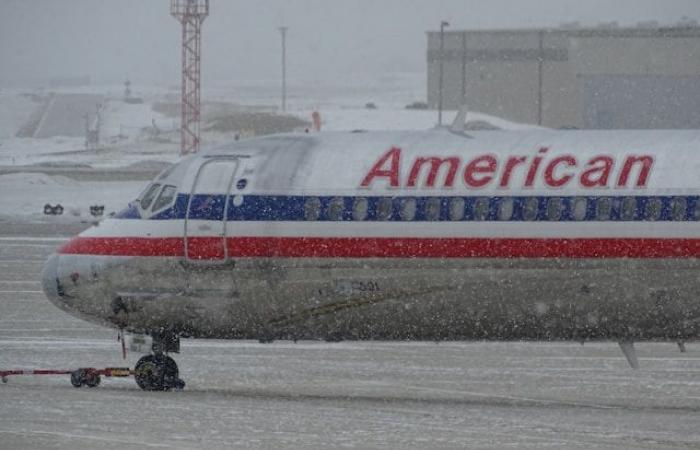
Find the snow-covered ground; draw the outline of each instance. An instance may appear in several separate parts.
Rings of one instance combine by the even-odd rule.
[[[60,175],[51,176],[41,173],[14,173],[0,176],[0,220],[48,221],[57,222],[95,220],[90,214],[90,205],[105,205],[105,214],[123,209],[131,200],[135,199],[146,183],[142,181],[82,182]],[[63,217],[45,216],[43,212],[45,204],[60,204],[65,208]]]
[[[342,131],[359,129],[366,130],[426,130],[436,126],[436,112],[427,110],[385,109],[348,108],[327,108],[321,112],[323,130],[332,131]],[[466,122],[482,122],[490,124],[497,128],[509,130],[517,130],[536,129],[537,127],[530,125],[516,123],[485,114],[470,112],[466,118]],[[450,125],[455,117],[457,111],[446,111],[443,117],[443,125]],[[313,111],[307,110],[293,111],[293,113],[308,121]]]
[[[18,114],[14,121],[8,120],[4,124],[0,123],[0,131],[5,130],[0,136],[0,166],[8,166],[46,164],[80,165],[98,168],[125,167],[143,160],[155,160],[172,162],[178,158],[176,123],[172,120],[153,110],[151,102],[139,104],[129,104],[117,98],[106,98],[102,112],[101,137],[100,146],[96,149],[86,149],[84,136],[75,136],[75,129],[84,129],[84,119],[78,116],[70,123],[64,123],[65,119],[62,108],[55,107],[56,99],[61,97],[63,107],[81,108],[94,115],[95,110],[94,105],[80,104],[81,98],[72,94],[62,94],[58,93],[49,101],[45,111],[40,110],[45,107],[41,102],[32,102],[33,108],[39,109],[37,116],[41,117],[37,122],[37,137],[46,134],[46,138],[28,137],[20,137],[15,134],[23,126]],[[0,111],[9,110],[10,106],[4,106],[3,101],[7,100],[8,105],[16,103],[16,99],[23,99],[22,95],[8,96],[0,97]],[[61,135],[60,126],[66,127],[65,135]],[[70,104],[72,96],[77,104]],[[44,133],[45,129],[49,129],[51,133]]]
[[[133,96],[141,98],[143,103],[125,103],[120,86],[92,86],[83,88],[60,89],[51,93],[43,91],[3,91],[0,95],[0,168],[20,173],[0,175],[0,218],[18,218],[22,220],[46,220],[40,215],[45,203],[66,205],[66,218],[52,220],[85,220],[90,204],[106,204],[108,212],[120,208],[135,196],[144,185],[144,181],[133,181],[126,173],[124,181],[87,182],[58,177],[49,170],[44,174],[22,172],[22,167],[52,167],[110,170],[147,170],[151,167],[176,162],[179,158],[178,114],[164,114],[153,109],[155,103],[173,104],[178,101],[179,92],[176,87],[152,86],[134,87]],[[422,99],[424,87],[422,76],[408,75],[389,77],[362,84],[359,80],[347,86],[290,86],[289,113],[309,122],[313,111],[321,112],[323,130],[431,129],[438,119],[435,111],[405,109],[406,105]],[[276,82],[263,82],[241,86],[214,86],[204,91],[204,102],[213,102],[253,111],[275,111],[279,93]],[[60,126],[66,127],[66,134],[73,134],[84,125],[80,114],[75,114],[72,123],[67,123],[57,103],[74,110],[81,108],[92,114],[96,107],[90,99],[103,99],[101,145],[96,149],[86,149],[84,137],[60,136]],[[502,129],[526,129],[532,127],[477,113],[470,113],[466,121],[485,122]],[[233,139],[235,133],[203,132],[203,144],[218,144]],[[35,135],[50,134],[47,138],[17,137],[20,129],[39,130]],[[449,124],[457,112],[449,111],[444,113],[444,123]],[[366,109],[365,104],[373,102],[377,109]]]
[[[182,392],[142,392],[131,379],[103,379],[101,387],[74,389],[66,377],[15,377],[0,386],[0,449],[221,449],[336,448],[391,449],[462,448],[495,449],[700,449],[700,345],[688,342],[688,353],[680,354],[674,343],[638,343],[641,370],[631,370],[615,343],[501,343],[277,342],[268,344],[246,341],[184,340],[181,354],[174,355],[187,386]],[[0,226],[0,369],[104,367],[133,366],[141,354],[130,352],[123,361],[114,330],[94,326],[59,311],[47,301],[40,289],[39,273],[44,260],[62,240],[35,237],[7,238]]]
[[[60,91],[54,93],[40,92],[7,91],[0,95],[0,166],[38,164],[53,162],[85,164],[94,167],[123,167],[145,159],[173,162],[178,156],[178,118],[176,114],[166,115],[153,109],[155,103],[177,103],[179,92],[173,88],[159,87],[145,87],[134,95],[140,95],[144,103],[126,103],[117,86],[94,86]],[[424,88],[422,79],[414,76],[406,76],[380,80],[375,85],[291,87],[288,113],[309,121],[314,110],[320,112],[324,130],[387,129],[428,129],[435,126],[437,119],[436,111],[405,109],[406,105],[421,99]],[[39,114],[42,128],[49,127],[51,121],[62,119],[61,111],[45,107],[60,98],[70,107],[71,95],[78,101],[87,98],[86,93],[104,98],[104,107],[102,111],[101,142],[99,150],[85,151],[84,137],[54,136],[43,139],[14,136],[36,110],[47,109],[47,114]],[[276,111],[279,91],[275,83],[258,85],[215,87],[204,91],[204,115],[207,115],[207,102],[217,102],[252,110]],[[486,122],[503,129],[527,129],[533,126],[514,123],[484,114],[472,113],[466,120]],[[234,132],[229,136],[204,131],[202,137],[203,145],[233,138]],[[447,110],[444,115],[445,123],[450,123],[456,112]],[[85,113],[94,114],[93,105],[81,105]],[[66,134],[72,134],[75,126],[83,127],[82,119],[79,119]],[[32,101],[29,96],[53,99],[47,102]],[[378,109],[366,109],[364,104],[372,102]]]
[[[37,106],[35,102],[30,99],[28,95],[21,95],[16,91],[0,92],[0,144],[5,140],[14,136],[29,118]]]

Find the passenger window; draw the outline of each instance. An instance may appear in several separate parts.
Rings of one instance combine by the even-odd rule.
[[[559,221],[561,217],[562,207],[562,202],[561,198],[549,198],[547,204],[547,209],[546,211],[548,221]]]
[[[474,208],[474,212],[473,216],[475,221],[484,221],[488,219],[490,206],[488,198],[479,198],[475,201]]]
[[[340,197],[336,197],[331,200],[329,207],[328,215],[330,220],[335,221],[343,221],[344,205],[344,199]]]
[[[645,208],[645,220],[652,221],[656,221],[660,219],[662,211],[662,203],[661,199],[657,198],[650,198],[647,202]]]
[[[621,214],[621,218],[626,221],[636,220],[637,200],[635,197],[625,197],[622,202]]]
[[[526,221],[533,221],[537,219],[538,213],[539,203],[539,199],[535,197],[530,197],[525,200],[523,207],[523,219]]]
[[[500,221],[508,221],[512,219],[514,208],[514,202],[512,198],[504,198],[500,200],[499,204],[498,217]]]
[[[377,219],[384,221],[389,220],[392,216],[393,203],[392,198],[383,197],[379,199],[377,206]]]
[[[427,199],[425,210],[426,219],[430,221],[435,221],[439,220],[440,216],[441,208],[441,198],[436,197],[432,197]]]
[[[599,221],[607,221],[610,219],[612,208],[612,203],[611,199],[606,197],[602,197],[597,199],[596,204],[596,219]]]
[[[304,210],[304,216],[307,221],[317,221],[320,215],[321,203],[319,198],[315,197],[310,197],[305,201]]]
[[[145,193],[142,198],[140,202],[141,208],[146,211],[151,205],[158,192],[161,185],[159,184],[153,184]]]
[[[588,203],[588,199],[579,197],[575,199],[573,203],[572,214],[574,220],[579,221],[583,221],[586,219]]]
[[[353,219],[357,221],[362,221],[366,219],[368,210],[368,203],[366,198],[357,198],[354,200],[353,211]]]
[[[693,220],[696,221],[700,221],[700,199],[696,198],[693,213]]]
[[[163,188],[158,198],[153,205],[152,209],[154,212],[159,210],[165,207],[170,205],[174,199],[176,195],[176,186],[167,185],[163,187]]]
[[[677,221],[685,221],[687,217],[687,202],[686,198],[682,197],[677,197],[672,200],[671,207],[671,216],[672,220]]]
[[[458,197],[450,199],[450,219],[453,221],[461,221],[464,217],[465,206],[465,202],[464,198]]]
[[[416,200],[413,198],[405,198],[401,200],[400,218],[404,221],[411,221],[415,218],[416,208]]]

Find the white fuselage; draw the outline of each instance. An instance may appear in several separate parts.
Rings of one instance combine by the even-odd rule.
[[[81,317],[134,331],[171,330],[182,335],[223,338],[436,339],[686,339],[699,337],[698,270],[700,266],[700,131],[557,132],[553,131],[481,132],[468,136],[435,129],[425,132],[324,133],[313,135],[284,135],[238,142],[191,156],[158,177],[134,204],[73,239],[48,261],[44,274],[45,291],[56,304]]]

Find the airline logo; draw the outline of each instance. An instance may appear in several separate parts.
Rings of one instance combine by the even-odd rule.
[[[518,155],[501,158],[494,154],[481,154],[465,161],[459,156],[440,157],[436,156],[420,156],[411,161],[408,173],[401,173],[402,161],[402,149],[393,147],[382,155],[374,164],[361,182],[361,187],[369,188],[376,184],[392,188],[453,188],[459,185],[471,189],[496,188],[509,189],[532,188],[536,186],[543,186],[549,188],[563,188],[575,183],[582,188],[595,189],[612,188],[619,189],[647,187],[655,161],[654,157],[648,154],[630,155],[618,159],[614,156],[602,154],[583,159],[570,154],[551,156],[547,147],[543,147],[534,155]]]

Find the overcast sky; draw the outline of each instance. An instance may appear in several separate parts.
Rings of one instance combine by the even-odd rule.
[[[579,21],[583,26],[615,21],[622,25],[651,20],[670,25],[685,16],[700,20],[700,0],[211,0],[211,13],[203,25],[203,75],[205,82],[243,84],[252,80],[279,80],[280,38],[276,28],[283,23],[291,28],[288,34],[289,76],[291,83],[347,81],[356,75],[364,78],[395,72],[425,72],[426,31],[437,28],[441,19],[449,20],[453,29],[554,26],[564,22]],[[138,83],[173,84],[179,80],[180,49],[180,26],[169,14],[169,0],[0,0],[0,83],[15,85],[43,83],[51,77],[89,75],[95,83],[119,83],[127,77]]]

